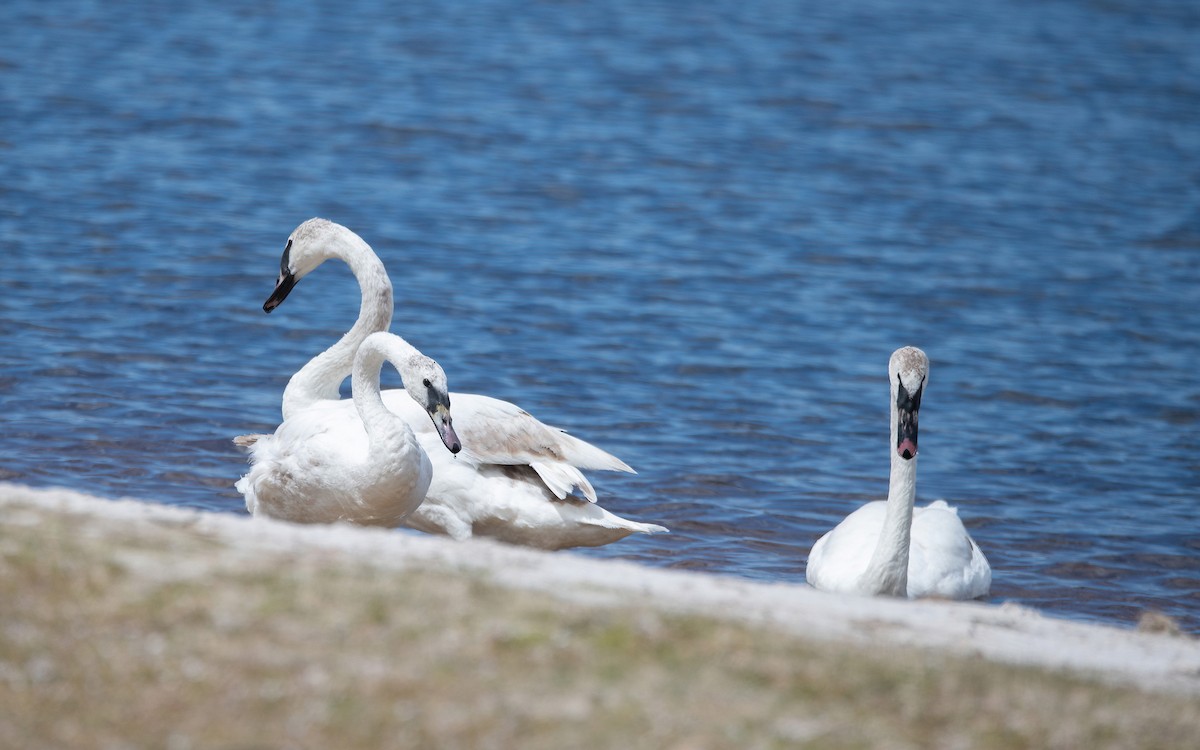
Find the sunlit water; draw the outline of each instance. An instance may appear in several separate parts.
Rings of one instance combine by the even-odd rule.
[[[605,507],[673,530],[582,553],[767,580],[801,582],[810,544],[859,504],[887,492],[887,356],[901,344],[921,345],[934,363],[921,414],[920,498],[952,501],[994,566],[993,596],[1074,618],[1126,624],[1155,608],[1200,631],[1200,6],[1187,2],[685,2],[197,4],[5,2],[0,16],[0,479],[244,514],[232,484],[246,467],[229,438],[274,427],[286,378],[353,322],[358,292],[345,266],[326,264],[271,317],[261,313],[288,232],[315,214],[353,227],[381,253],[396,285],[396,329],[445,366],[453,388],[507,398],[628,460],[638,476],[594,476]]]

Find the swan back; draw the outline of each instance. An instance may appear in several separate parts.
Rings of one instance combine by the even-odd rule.
[[[985,596],[990,589],[991,569],[984,554],[968,533],[958,516],[956,509],[940,500],[913,510],[910,551],[905,567],[906,587],[896,595],[912,598],[933,597],[960,600]],[[810,551],[805,580],[816,589],[838,593],[876,595],[885,593],[864,585],[870,551],[877,547],[886,516],[886,502],[874,501],[861,506],[848,516],[835,528],[820,538]]]

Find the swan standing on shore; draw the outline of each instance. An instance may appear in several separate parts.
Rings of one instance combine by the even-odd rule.
[[[805,578],[814,588],[841,593],[960,599],[973,599],[988,594],[992,570],[980,549],[970,537],[954,509],[941,500],[915,510],[918,414],[930,366],[925,353],[913,346],[894,351],[889,363],[891,390],[891,471],[887,500],[867,503],[818,540],[809,554]]]
[[[452,393],[457,430],[462,437],[463,451],[456,457],[430,447],[439,439],[411,400],[389,389],[382,394],[385,405],[408,422],[433,462],[433,477],[424,502],[402,523],[411,528],[461,539],[477,535],[545,549],[604,545],[634,533],[666,532],[663,526],[628,521],[597,506],[595,491],[581,469],[633,471],[628,465],[601,449],[544,424],[515,405],[486,396]],[[331,410],[348,409],[345,401],[339,401],[339,387],[349,370],[355,349],[371,332],[386,330],[391,322],[393,303],[391,283],[381,261],[365,241],[344,226],[317,217],[300,224],[285,245],[276,286],[263,308],[269,313],[285,300],[298,281],[326,260],[337,258],[347,263],[361,287],[360,315],[352,328],[334,345],[311,360],[291,378],[283,396],[284,418],[318,407],[327,419]]]
[[[317,407],[291,414],[273,433],[235,441],[250,448],[253,467],[236,485],[252,515],[303,523],[328,523],[339,521],[394,527],[421,504],[433,475],[430,459],[406,421],[388,410],[380,395],[380,373],[385,360],[395,365],[404,383],[403,397],[431,423],[443,446],[438,446],[440,453],[456,453],[462,448],[452,425],[446,378],[440,366],[393,333],[373,333],[359,346],[353,365],[353,420],[346,410]]]

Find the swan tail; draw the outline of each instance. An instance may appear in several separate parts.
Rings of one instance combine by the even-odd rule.
[[[589,524],[603,527],[626,530],[631,532],[649,534],[670,533],[666,527],[656,524],[632,521],[609,513],[605,517],[590,519],[581,519],[581,523]]]
[[[641,533],[646,534],[669,533],[667,528],[658,524],[638,522],[624,518],[596,505],[582,507],[579,514],[573,519],[580,523],[623,531],[629,533]]]
[[[232,441],[238,448],[249,451],[251,450],[260,439],[267,436],[263,434],[248,434],[235,437]]]
[[[631,522],[636,524],[638,532],[647,534],[670,533],[668,528],[658,524]]]
[[[238,492],[242,494],[244,498],[247,511],[253,516],[258,515],[258,500],[254,482],[252,478],[253,471],[250,473],[240,478],[234,485]]]
[[[611,454],[585,441],[575,437],[558,429],[562,459],[581,469],[618,471],[636,474],[637,472],[624,462]]]
[[[530,465],[538,475],[546,486],[559,500],[563,500],[576,489],[591,503],[595,503],[597,499],[596,491],[590,482],[576,466],[563,463],[531,462]]]

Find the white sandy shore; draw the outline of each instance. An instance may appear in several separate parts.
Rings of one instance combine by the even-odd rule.
[[[733,578],[649,568],[625,562],[593,559],[565,553],[548,553],[482,541],[459,542],[348,526],[300,526],[129,500],[109,501],[67,490],[37,489],[0,483],[0,511],[9,527],[20,526],[20,506],[28,504],[130,525],[151,524],[177,527],[180,533],[198,533],[218,538],[247,555],[258,549],[303,548],[332,551],[392,570],[415,566],[470,572],[504,586],[542,591],[567,600],[594,604],[647,604],[672,612],[683,612],[776,627],[811,639],[917,647],[1011,663],[1074,671],[1114,683],[1133,684],[1146,689],[1200,694],[1200,640],[1054,619],[1022,607],[933,601],[914,602],[828,595],[798,584],[763,584]]]

